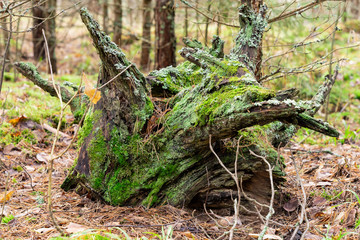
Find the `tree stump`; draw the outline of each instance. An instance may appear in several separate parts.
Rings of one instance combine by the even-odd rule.
[[[152,206],[167,203],[177,206],[194,206],[226,207],[233,206],[232,199],[237,197],[236,184],[229,174],[223,169],[208,147],[210,143],[230,172],[235,170],[236,141],[241,136],[239,160],[236,167],[243,190],[250,197],[265,204],[269,198],[271,191],[267,166],[261,159],[250,154],[250,150],[266,158],[271,163],[276,186],[284,179],[284,164],[273,145],[280,146],[288,141],[299,127],[306,127],[330,136],[338,137],[338,132],[327,124],[312,117],[323,103],[334,82],[334,78],[327,79],[311,101],[294,101],[297,91],[293,89],[278,92],[265,88],[255,79],[256,61],[264,30],[267,25],[265,17],[266,6],[262,5],[256,12],[250,6],[242,5],[239,9],[240,22],[242,27],[235,41],[235,46],[228,55],[223,52],[224,42],[218,36],[214,37],[211,48],[206,47],[196,40],[184,39],[186,46],[179,53],[187,61],[175,67],[170,66],[151,73],[147,78],[126,58],[124,54],[101,29],[85,8],[80,10],[81,17],[91,36],[102,63],[98,81],[101,88],[101,99],[87,115],[79,137],[80,152],[78,158],[62,186],[66,190],[75,189],[79,193],[87,193],[112,205],[137,205]],[[128,69],[113,81],[107,82],[126,68]],[[210,134],[212,141],[208,143]]]

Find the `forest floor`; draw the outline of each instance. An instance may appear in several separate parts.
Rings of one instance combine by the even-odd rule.
[[[277,192],[274,214],[271,219],[267,233],[268,239],[289,239],[302,215],[301,203],[305,194],[306,203],[304,207],[307,217],[300,226],[298,233],[304,232],[308,222],[309,226],[305,239],[359,239],[360,211],[359,185],[360,173],[360,142],[354,130],[342,135],[341,141],[336,141],[311,132],[301,131],[289,146],[281,150],[286,162],[287,181]],[[50,154],[54,133],[43,129],[45,123],[56,126],[57,108],[50,110],[57,100],[40,94],[36,95],[38,88],[29,84],[24,78],[16,82],[6,82],[5,86],[16,90],[10,92],[7,101],[14,104],[13,108],[2,112],[1,142],[2,148],[0,154],[0,202],[4,217],[0,229],[0,239],[48,239],[59,235],[49,217],[47,206],[48,173],[47,164]],[[64,192],[60,186],[77,156],[77,147],[75,145],[54,163],[52,195],[54,214],[61,228],[68,234],[76,233],[102,235],[113,233],[121,239],[138,238],[169,239],[164,236],[169,229],[173,230],[172,237],[176,239],[228,239],[224,233],[231,228],[234,217],[230,214],[217,219],[217,223],[206,215],[202,209],[179,209],[168,205],[148,209],[141,207],[114,207],[90,200],[86,195],[81,196],[73,192]],[[256,239],[264,223],[258,216],[241,215],[242,225],[238,225],[235,230],[235,239]],[[63,134],[56,146],[55,153],[59,153],[68,145],[77,125],[72,123],[73,119],[70,113],[66,113],[62,129]],[[16,111],[25,112],[32,117],[22,114],[16,118],[10,118]],[[27,109],[35,101],[29,99],[38,99],[33,109]],[[43,119],[38,122],[33,120],[37,117]],[[91,239],[93,238],[75,238],[71,239]],[[359,128],[355,122],[353,128]],[[95,238],[96,239],[117,239],[109,238]],[[301,178],[302,186],[298,183]],[[7,193],[5,198],[5,188]]]

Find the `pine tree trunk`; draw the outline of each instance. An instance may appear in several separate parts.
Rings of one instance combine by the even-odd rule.
[[[189,7],[185,6],[185,11],[184,26],[184,35],[187,39],[188,35],[188,8]]]
[[[56,11],[56,0],[48,0],[47,2],[48,6],[47,7],[48,15],[49,19],[47,21],[47,38],[48,42],[50,59],[52,68],[52,72],[56,74],[57,72],[57,60],[55,52],[56,48],[56,17],[55,19]],[[49,72],[50,74],[50,69]]]
[[[210,19],[208,18],[206,18],[205,21],[206,21],[205,28],[205,37],[204,35],[205,40],[204,43],[205,41],[205,46],[209,45],[208,44],[208,35]],[[207,10],[209,12],[210,12],[212,3],[212,1],[208,1]]]
[[[142,70],[147,71],[149,70],[150,62],[151,39],[151,28],[152,24],[151,13],[152,12],[151,5],[152,0],[143,0],[143,22],[142,35],[141,56],[140,65]]]
[[[122,29],[122,0],[113,0],[115,1],[114,12],[115,19],[114,20],[114,34],[113,39],[116,44],[120,47],[121,47]]]
[[[34,6],[32,10],[34,18],[33,19],[33,24],[34,28],[32,31],[33,51],[34,56],[34,60],[38,61],[41,59],[45,59],[45,51],[44,47],[45,45],[45,41],[42,34],[42,29],[46,28],[44,23],[42,23],[46,16],[45,4],[44,3],[40,5],[38,4],[42,1],[34,1]]]
[[[103,5],[102,3],[103,15],[102,14],[103,18],[103,31],[106,33],[108,33],[108,24],[109,20],[108,11],[108,0],[102,0]]]
[[[157,0],[155,10],[156,34],[155,32],[156,38],[155,65],[155,68],[158,69],[163,68],[169,66],[176,66],[176,58],[175,54],[176,50],[175,25],[175,19],[174,0]]]

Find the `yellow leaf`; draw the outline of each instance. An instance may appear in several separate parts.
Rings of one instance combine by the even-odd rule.
[[[8,121],[10,123],[15,127],[19,122],[25,120],[26,118],[23,114],[21,117],[15,118]]]
[[[0,203],[5,203],[3,202],[9,201],[14,192],[15,191],[9,191],[11,192],[7,192],[6,196],[4,198],[4,194],[2,192],[0,195]]]
[[[95,104],[101,99],[101,95],[100,90],[99,92],[96,88],[95,89],[87,78],[84,72],[82,74],[82,81],[84,82],[85,86],[85,93],[89,98],[91,102]]]

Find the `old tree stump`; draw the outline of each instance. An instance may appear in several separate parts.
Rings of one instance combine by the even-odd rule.
[[[98,82],[101,89],[101,99],[87,115],[79,138],[80,150],[78,158],[62,186],[66,190],[75,189],[80,193],[90,193],[94,197],[99,198],[112,205],[138,205],[151,206],[167,203],[177,206],[187,205],[194,206],[202,206],[205,201],[208,206],[221,207],[232,206],[231,198],[237,196],[235,182],[227,172],[222,168],[209,147],[209,136],[211,135],[211,144],[224,164],[233,172],[237,138],[241,137],[239,159],[237,165],[238,176],[247,195],[261,202],[266,202],[271,193],[268,169],[263,160],[252,155],[249,150],[265,157],[272,166],[276,184],[282,181],[284,175],[282,158],[278,156],[276,148],[286,143],[299,127],[305,127],[330,136],[338,136],[338,132],[327,124],[312,117],[323,103],[333,84],[335,78],[327,79],[311,101],[294,101],[297,91],[293,89],[276,92],[266,88],[256,80],[254,73],[264,30],[267,25],[265,14],[266,6],[260,6],[257,12],[245,4],[239,8],[240,23],[242,27],[235,40],[235,45],[229,54],[225,55],[223,51],[224,41],[215,36],[209,49],[196,40],[184,39],[186,47],[179,52],[187,61],[175,67],[168,67],[151,73],[146,77],[126,58],[124,53],[100,29],[99,25],[85,9],[81,9],[80,14],[91,36],[102,63]],[[27,64],[17,62],[17,67],[23,74],[36,83],[37,70]],[[126,68],[125,72],[107,85],[108,81]],[[74,113],[79,104],[74,104]]]

